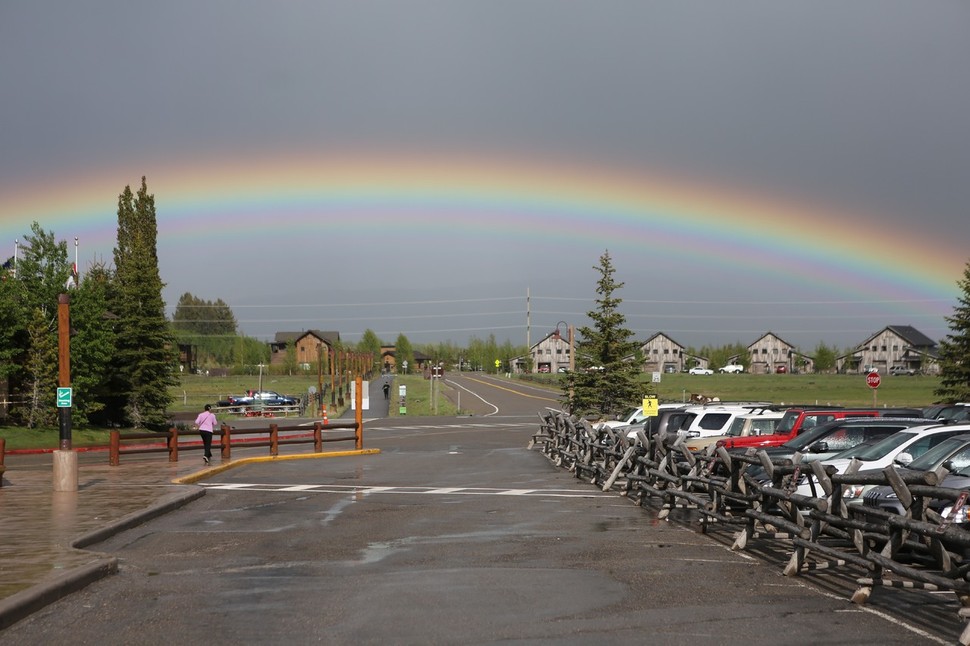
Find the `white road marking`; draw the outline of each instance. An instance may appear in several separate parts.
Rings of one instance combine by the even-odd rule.
[[[262,484],[254,483],[198,483],[211,491],[242,491],[324,493],[387,494],[451,495],[557,497],[576,498],[598,498],[612,495],[608,493],[590,490],[554,489],[520,489],[441,487],[326,485],[327,484],[310,485]]]

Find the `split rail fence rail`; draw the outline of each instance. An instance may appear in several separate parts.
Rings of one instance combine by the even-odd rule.
[[[783,574],[793,576],[851,566],[863,570],[850,601],[866,604],[875,587],[953,592],[960,604],[959,618],[970,619],[970,533],[930,508],[931,500],[951,500],[957,512],[968,497],[964,491],[937,486],[947,472],[904,473],[891,466],[876,474],[838,473],[818,462],[800,463],[801,456],[772,462],[764,451],[737,454],[716,446],[696,454],[689,451],[679,436],[662,433],[650,438],[640,430],[634,440],[607,427],[594,427],[587,421],[552,410],[540,414],[540,426],[528,445],[542,451],[552,462],[605,491],[616,490],[643,505],[651,499],[660,504],[659,518],[667,518],[673,509],[690,509],[699,514],[702,533],[714,527],[735,529],[733,549],[742,551],[757,541],[779,541],[792,552]],[[860,504],[845,504],[842,495],[843,487],[856,484],[891,485],[906,513],[901,514]],[[817,497],[793,493],[801,476],[808,473],[815,477]],[[965,624],[958,643],[970,646],[970,625]],[[752,477],[761,468],[770,480]]]
[[[324,443],[344,441],[354,441],[356,451],[363,448],[362,424],[358,421],[325,423],[315,422],[310,435],[306,426],[281,426],[273,422],[266,427],[240,429],[224,424],[213,434],[214,445],[217,436],[222,460],[230,460],[232,447],[269,447],[270,456],[278,457],[280,445],[314,443],[314,452],[322,452]],[[180,451],[203,449],[201,442],[180,443],[178,438],[188,436],[198,441],[199,436],[197,431],[181,433],[178,428],[174,427],[164,433],[152,432],[111,432],[109,444],[109,465],[119,466],[121,455],[152,453],[167,453],[169,462],[178,462]],[[243,439],[239,436],[268,435],[267,439]],[[279,435],[291,431],[301,431],[299,435]],[[330,432],[351,429],[352,433],[330,433]],[[164,445],[158,444],[161,439],[166,440]],[[145,440],[156,440],[147,444]]]

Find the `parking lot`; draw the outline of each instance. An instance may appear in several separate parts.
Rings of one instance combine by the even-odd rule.
[[[247,465],[201,481],[207,495],[188,506],[116,536],[93,548],[119,557],[120,572],[54,604],[1,633],[8,643],[264,643],[283,639],[292,643],[489,643],[520,640],[532,643],[692,643],[709,639],[721,644],[830,643],[877,644],[951,643],[960,630],[951,599],[924,594],[897,595],[859,607],[848,602],[844,575],[806,580],[782,576],[775,560],[785,556],[765,551],[733,552],[724,536],[699,533],[689,517],[658,520],[656,511],[578,480],[526,446],[538,423],[535,416],[495,415],[487,418],[378,420],[368,424],[367,447],[381,449],[379,455]]]

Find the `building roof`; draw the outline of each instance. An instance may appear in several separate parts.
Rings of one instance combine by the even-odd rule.
[[[773,336],[789,348],[794,348],[795,346],[783,339],[775,333],[769,331],[760,336],[760,337],[746,347],[749,349],[756,344],[764,339],[769,336]]]
[[[641,347],[648,344],[656,338],[662,336],[668,339],[677,346],[681,348],[684,348],[683,344],[679,343],[668,334],[662,332],[658,332],[649,337],[643,344],[642,342]]]
[[[869,336],[866,340],[859,344],[856,349],[860,349],[869,344],[871,340],[888,330],[903,340],[908,345],[915,348],[928,349],[935,348],[937,343],[913,327],[906,325],[890,325]]]
[[[324,331],[313,329],[304,331],[290,332],[276,332],[273,343],[278,344],[282,344],[293,343],[306,335],[311,334],[317,338],[331,345],[339,343],[340,339],[339,332],[335,331]]]

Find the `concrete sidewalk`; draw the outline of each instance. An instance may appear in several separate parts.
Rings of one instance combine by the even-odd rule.
[[[217,449],[211,467],[204,466],[199,451],[184,452],[179,462],[170,464],[164,454],[124,455],[119,466],[109,467],[107,450],[78,450],[78,492],[54,492],[53,487],[53,463],[51,454],[7,454],[0,497],[0,630],[59,598],[117,570],[117,561],[112,557],[83,549],[116,533],[179,507],[205,494],[203,488],[175,481],[191,482],[210,473],[257,460],[273,460],[266,448],[234,447],[232,461],[221,463]],[[286,453],[275,460],[326,455],[313,453],[311,443],[287,447]]]

